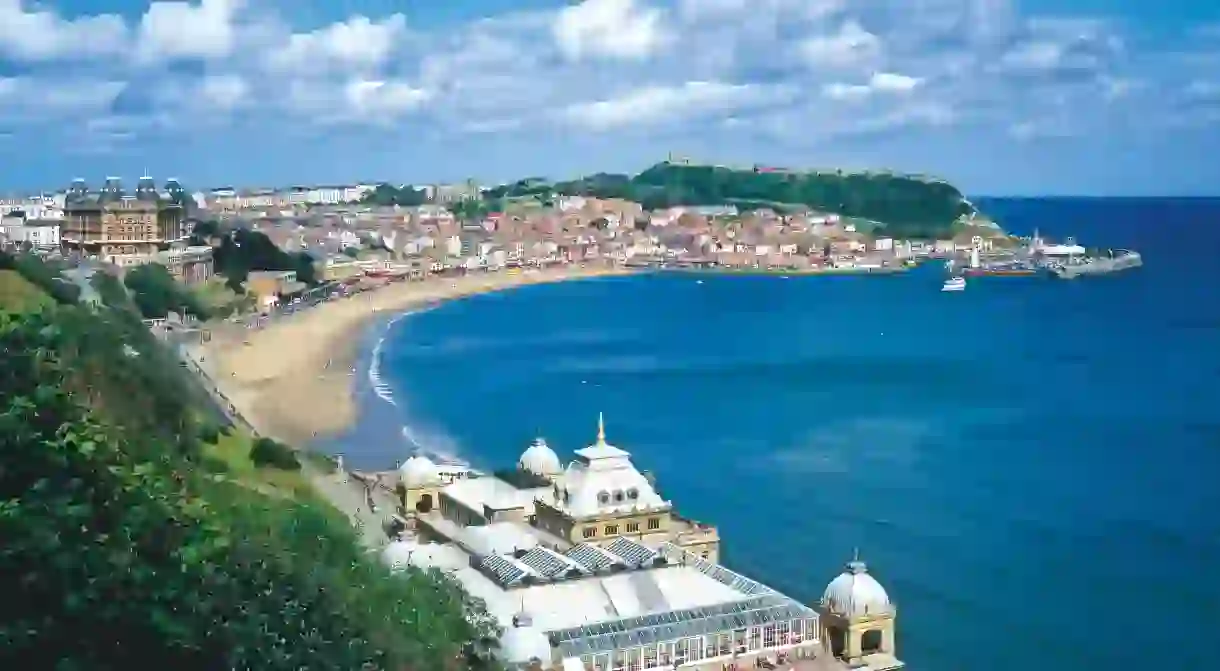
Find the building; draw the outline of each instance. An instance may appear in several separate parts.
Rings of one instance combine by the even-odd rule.
[[[896,612],[886,592],[858,560],[831,582],[817,608],[808,606],[718,563],[720,539],[714,527],[686,521],[656,490],[651,478],[635,468],[627,451],[608,444],[600,417],[596,442],[578,451],[567,467],[541,438],[525,449],[514,471],[494,477],[468,471],[461,476],[421,455],[413,456],[398,469],[406,533],[382,549],[381,559],[392,571],[411,566],[440,569],[459,580],[471,595],[483,600],[504,629],[497,656],[510,668],[573,671],[642,671],[656,669],[724,670],[757,668],[766,661],[802,669],[843,668],[898,669],[903,664],[895,658],[894,624]]]
[[[61,246],[65,252],[81,253],[119,263],[119,256],[152,255],[167,246],[169,242],[187,237],[185,212],[186,192],[175,180],[170,179],[160,193],[150,177],[142,177],[134,193],[125,192],[118,178],[110,177],[98,192],[90,192],[83,179],[76,179],[66,193],[64,208],[64,221],[61,236]]]
[[[17,244],[25,243],[34,248],[47,249],[58,247],[60,243],[61,229],[62,222],[58,220],[28,218],[23,211],[14,211],[0,217],[0,238],[10,243]]]
[[[214,274],[213,247],[201,245],[163,251],[158,253],[154,260],[166,266],[172,276],[177,280],[189,285],[199,284],[208,281]]]

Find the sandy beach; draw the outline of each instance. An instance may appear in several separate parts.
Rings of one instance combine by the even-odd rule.
[[[300,446],[318,437],[342,431],[356,419],[355,386],[363,377],[363,371],[353,371],[365,328],[378,317],[404,312],[431,302],[528,285],[633,273],[629,269],[600,267],[565,267],[515,274],[500,273],[396,283],[344,299],[334,300],[282,318],[257,331],[227,324],[212,330],[212,340],[201,351],[217,384],[241,414],[261,434]]]

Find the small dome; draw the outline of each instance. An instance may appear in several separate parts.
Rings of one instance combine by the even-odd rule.
[[[400,482],[408,488],[437,484],[440,480],[438,467],[433,461],[422,455],[413,455],[399,469]]]
[[[855,617],[889,612],[892,607],[888,594],[878,581],[867,572],[867,566],[862,562],[857,560],[849,563],[843,573],[830,582],[825,591],[821,601],[822,606],[833,613],[849,617]]]
[[[537,438],[523,453],[518,462],[518,466],[521,470],[545,477],[555,476],[562,472],[562,467],[557,454],[547,444],[543,438]]]
[[[405,569],[409,564],[410,555],[416,550],[415,544],[402,541],[393,541],[386,546],[382,551],[380,557],[381,561],[384,566],[392,571],[399,571]]]
[[[550,642],[544,632],[534,626],[532,620],[526,612],[519,612],[513,619],[513,626],[507,629],[501,637],[499,645],[501,658],[507,663],[513,665],[525,665],[534,660],[542,662],[544,666],[550,663],[552,654]]]

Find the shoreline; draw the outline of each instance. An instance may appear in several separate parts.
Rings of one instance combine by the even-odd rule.
[[[225,324],[213,330],[211,340],[200,348],[217,387],[259,434],[302,448],[350,429],[359,418],[358,381],[363,372],[356,367],[374,329],[402,316],[435,303],[538,284],[646,274],[635,269],[601,266],[554,268],[516,274],[480,274],[395,283],[346,298],[334,300],[280,319],[256,330]]]

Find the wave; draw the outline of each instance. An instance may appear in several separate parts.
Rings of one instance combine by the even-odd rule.
[[[400,320],[415,313],[410,311],[396,316],[387,322],[381,335],[376,342],[372,350],[367,376],[371,388],[379,398],[393,406],[397,405],[393,396],[392,389],[384,381],[381,375],[381,360],[384,347],[392,327]]]
[[[444,433],[430,429],[416,422],[400,426],[400,433],[406,442],[411,453],[424,454],[438,463],[462,467],[467,467],[468,463],[457,455],[458,450],[455,441]],[[382,377],[382,359],[385,347],[395,324],[404,318],[424,312],[431,308],[400,313],[386,323],[372,350],[367,375],[370,386],[377,397],[394,407],[402,410],[395,398],[392,387]]]

